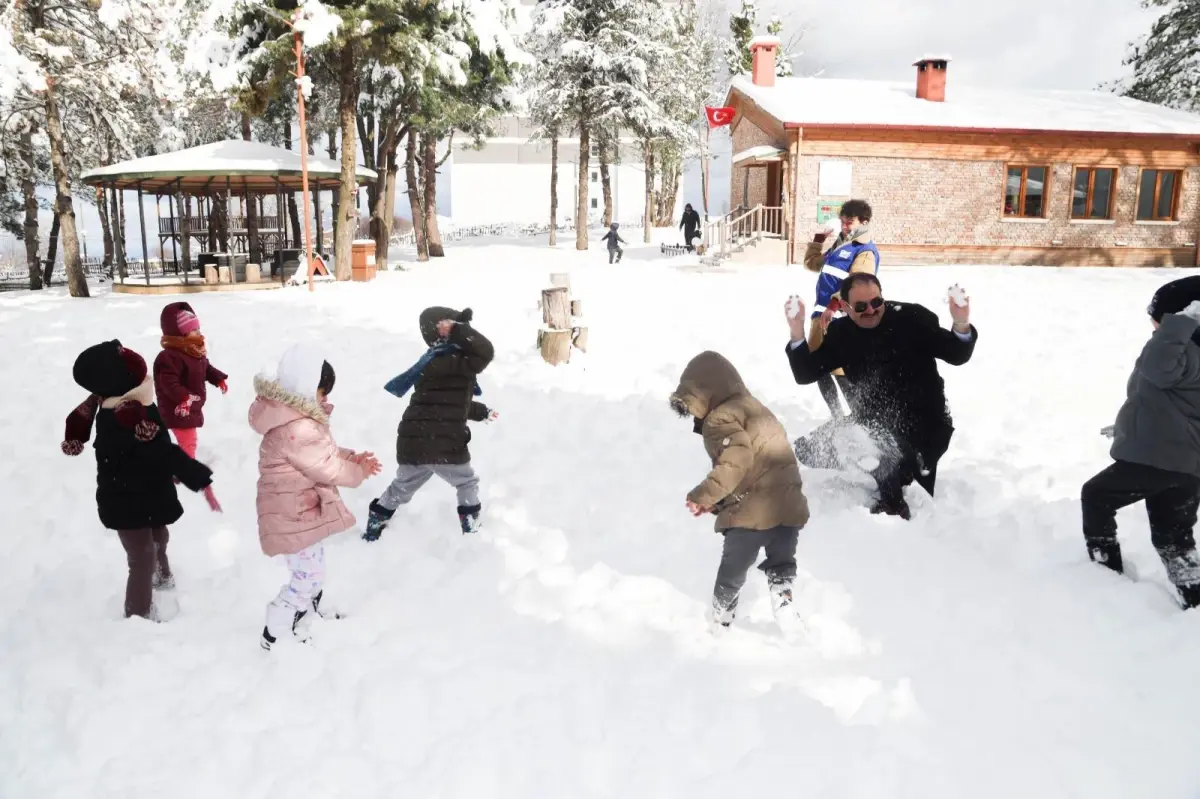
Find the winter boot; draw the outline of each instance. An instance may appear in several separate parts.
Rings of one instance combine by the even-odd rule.
[[[379,504],[378,500],[374,500],[369,507],[369,515],[366,530],[361,537],[365,541],[372,542],[378,540],[394,514],[394,510],[390,510]]]
[[[1124,569],[1120,545],[1116,542],[1099,542],[1091,541],[1087,546],[1089,556],[1091,560],[1104,566],[1119,574],[1124,574]]]
[[[165,591],[175,589],[176,585],[173,575],[169,573],[165,573],[160,569],[156,569],[152,581],[152,586],[153,590]]]
[[[1200,557],[1194,549],[1180,554],[1168,553],[1160,553],[1169,578],[1178,591],[1181,602],[1185,609],[1200,607]]]
[[[328,606],[322,606],[321,602],[323,595],[323,590],[315,595],[312,602],[314,613],[323,619],[341,619],[346,617],[336,609]]]
[[[457,511],[460,522],[461,529],[464,534],[470,534],[478,532],[481,528],[481,522],[480,518],[481,508],[481,503],[469,506],[458,506]]]
[[[906,521],[911,520],[911,511],[910,507],[905,499],[901,498],[890,501],[877,500],[869,512],[875,516],[881,514],[892,516],[896,516]]]
[[[1200,608],[1200,583],[1196,584],[1177,586],[1181,601],[1185,609],[1189,609]]]
[[[296,643],[307,643],[309,639],[307,632],[307,628],[301,625],[302,620],[307,616],[307,611],[296,611],[291,621],[291,633]],[[270,632],[271,616],[278,612],[277,606],[273,605],[268,609],[268,624],[264,626],[261,637],[260,644],[264,650],[270,650],[277,641],[277,637]]]
[[[777,619],[782,612],[788,612],[793,602],[793,596],[791,584],[770,585],[770,594],[772,610]]]
[[[730,627],[736,616],[737,601],[735,597],[734,602],[727,607],[714,598],[708,614],[708,620],[714,632],[719,632]]]

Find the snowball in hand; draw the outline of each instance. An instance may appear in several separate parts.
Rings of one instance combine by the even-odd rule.
[[[965,306],[967,303],[967,298],[966,291],[956,283],[955,285],[949,288],[947,297],[949,301],[953,302],[956,306],[961,307]]]
[[[789,319],[794,319],[798,317],[802,310],[802,305],[798,295],[792,295],[788,300],[786,306],[786,312]]]

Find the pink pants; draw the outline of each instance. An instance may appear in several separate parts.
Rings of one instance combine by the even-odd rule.
[[[172,432],[179,447],[190,457],[195,460],[198,436],[198,430],[194,428],[186,429],[173,429]]]

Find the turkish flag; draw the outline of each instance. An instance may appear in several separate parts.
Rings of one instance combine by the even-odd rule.
[[[736,112],[733,107],[706,107],[705,109],[709,127],[719,127],[731,124],[734,118]]]

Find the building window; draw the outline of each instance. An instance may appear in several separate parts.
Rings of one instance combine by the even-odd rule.
[[[1004,206],[1004,216],[1009,217],[1044,218],[1046,193],[1046,179],[1049,171],[1047,167],[1017,166],[1009,166],[1007,172]]]
[[[1078,219],[1106,220],[1113,218],[1112,210],[1117,170],[1113,168],[1076,168],[1074,177],[1071,213],[1071,218]]]
[[[591,157],[598,158],[600,154],[599,150],[599,146],[596,144],[591,144],[590,147],[589,153]]]
[[[593,210],[598,208],[598,202],[597,198],[591,198],[590,202],[590,206]]]
[[[1138,195],[1137,213],[1136,217],[1138,221],[1172,221],[1176,219],[1181,179],[1181,171],[1167,170],[1143,169],[1140,175]]]
[[[593,170],[590,174],[590,178],[593,183],[597,182],[598,180],[598,172],[594,171]]]

